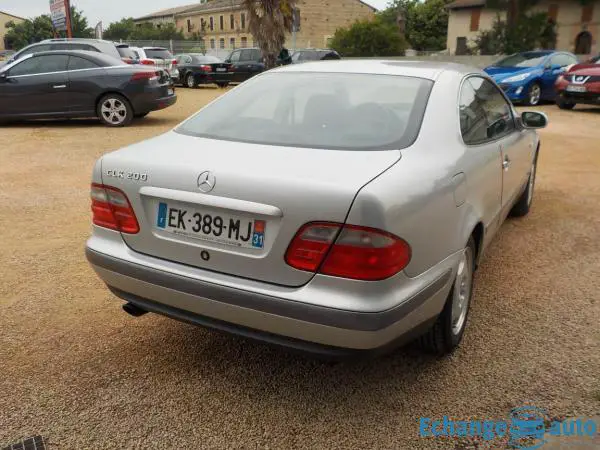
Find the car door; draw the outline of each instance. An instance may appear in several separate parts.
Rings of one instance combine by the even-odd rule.
[[[487,131],[488,139],[497,144],[501,153],[502,160],[500,169],[502,173],[502,207],[501,222],[507,216],[515,200],[521,193],[526,183],[533,156],[533,142],[530,133],[520,127],[517,123],[514,110],[510,103],[504,96],[498,87],[489,80],[479,77],[472,77],[471,81],[477,96],[481,99],[488,126]]]
[[[182,54],[177,57],[177,64],[179,75],[179,82],[184,83],[186,75],[191,69],[192,61],[192,57],[188,55]]]
[[[240,82],[245,79],[244,75],[245,71],[242,65],[241,56],[242,50],[234,50],[224,62],[231,64],[231,70],[233,71],[232,82]]]
[[[102,84],[104,77],[104,69],[93,61],[83,57],[71,55],[68,62],[68,88],[67,86],[69,112],[74,114],[79,113],[83,115],[95,115],[96,101],[102,90]]]
[[[559,75],[565,72],[569,66],[578,62],[574,56],[564,53],[558,53],[552,55],[547,61],[544,67],[544,71],[542,77],[542,98],[553,101],[556,95],[555,86],[556,81]]]
[[[32,116],[59,115],[67,112],[68,95],[67,90],[68,79],[66,70],[68,59],[66,55],[55,54],[53,55],[38,55],[25,58],[14,66],[9,69],[1,85],[0,92],[0,101],[3,105],[0,109],[0,114],[11,116]]]
[[[500,224],[500,217],[502,206],[502,163],[500,146],[498,142],[488,137],[488,123],[483,104],[483,100],[477,94],[472,82],[473,78],[469,77],[463,80],[461,87],[459,106],[460,128],[463,141],[466,146],[464,162],[464,172],[455,176],[458,183],[462,177],[466,180],[471,198],[470,203],[477,207],[485,228],[484,239],[484,247],[492,239]]]

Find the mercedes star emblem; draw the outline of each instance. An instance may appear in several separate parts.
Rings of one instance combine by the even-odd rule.
[[[216,179],[213,173],[209,171],[203,171],[199,176],[197,182],[198,187],[201,192],[207,193],[213,190],[216,184]]]

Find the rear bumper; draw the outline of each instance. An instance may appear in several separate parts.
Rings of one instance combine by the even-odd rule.
[[[138,101],[134,103],[134,110],[138,113],[153,111],[164,109],[175,104],[177,100],[177,94],[173,94],[168,96],[150,99],[146,98],[142,100]]]
[[[426,285],[421,284],[419,290],[406,298],[398,298],[398,304],[392,308],[378,312],[360,312],[327,307],[291,300],[286,297],[285,289],[273,288],[278,295],[233,287],[183,275],[130,260],[125,255],[133,252],[128,248],[119,255],[109,255],[89,244],[93,239],[87,242],[86,257],[98,275],[117,296],[145,310],[165,315],[175,319],[311,353],[338,356],[359,353],[379,353],[407,341],[427,328],[441,311],[454,278],[455,257],[449,258],[428,277]],[[288,289],[297,293],[304,287]],[[161,260],[142,255],[143,259]]]
[[[233,76],[233,74],[228,72],[226,73],[220,73],[214,72],[209,74],[195,74],[195,79],[198,84],[224,83],[231,83]]]

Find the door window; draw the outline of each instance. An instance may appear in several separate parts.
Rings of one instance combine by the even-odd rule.
[[[18,64],[9,70],[9,76],[33,75],[35,74],[50,73],[54,72],[65,71],[67,67],[68,57],[67,55],[44,55],[30,58]]]
[[[246,50],[242,50],[241,53],[240,57],[240,61],[251,61],[252,59],[253,51],[250,49]]]
[[[570,55],[566,54],[559,54],[554,56],[553,56],[550,61],[551,65],[558,65],[561,67],[566,67],[570,65],[578,63],[576,59]]]
[[[461,133],[466,144],[477,144],[500,138],[512,132],[515,128],[514,120],[511,107],[497,87],[487,80],[480,77],[471,77],[463,83],[460,104],[460,111]]]
[[[240,56],[241,52],[239,51],[235,51],[233,52],[232,52],[230,57],[229,59],[231,63],[235,63],[241,60]]]

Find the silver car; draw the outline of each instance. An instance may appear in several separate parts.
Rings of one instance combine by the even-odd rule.
[[[448,63],[366,61],[350,60],[292,65],[265,72],[218,98],[168,133],[103,156],[94,166],[92,184],[93,233],[87,244],[87,259],[111,291],[126,302],[124,309],[135,316],[149,312],[306,351],[335,356],[387,350],[411,338],[419,337],[424,346],[439,354],[449,353],[460,343],[467,321],[475,268],[506,216],[525,216],[531,206],[540,144],[535,128],[545,127],[547,120],[542,113],[528,112],[518,115],[500,89],[480,70]]]

